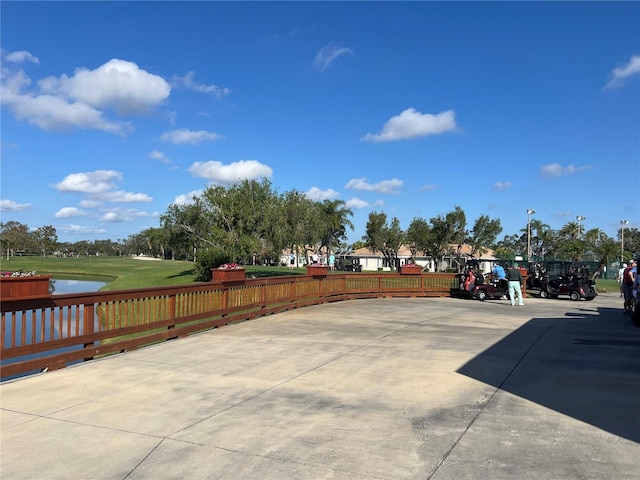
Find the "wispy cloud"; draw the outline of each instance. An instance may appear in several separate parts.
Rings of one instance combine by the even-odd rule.
[[[19,203],[12,200],[6,199],[2,199],[0,202],[0,211],[11,212],[15,212],[27,210],[31,207],[31,203]]]
[[[426,191],[431,191],[437,188],[437,185],[435,184],[426,184],[421,187],[421,190]]]
[[[413,108],[408,108],[398,115],[393,117],[386,122],[379,134],[366,133],[361,140],[376,143],[410,139],[456,131],[457,128],[454,111],[449,110],[436,114],[423,114],[417,111]]]
[[[508,189],[512,186],[512,183],[508,181],[509,182],[504,182],[498,181],[492,186],[492,190],[497,191],[504,191]]]
[[[323,72],[327,70],[339,57],[347,54],[352,55],[354,54],[350,48],[338,46],[335,42],[331,42],[320,49],[315,56],[313,63],[313,67]]]
[[[399,192],[399,188],[403,186],[403,181],[396,179],[386,180],[376,183],[369,183],[367,178],[361,177],[363,178],[356,178],[352,179],[346,184],[345,188],[354,190],[365,191],[371,191],[388,194],[394,194]]]
[[[213,96],[220,97],[225,96],[231,93],[230,88],[222,88],[212,84],[208,85],[198,83],[194,81],[195,72],[189,71],[184,77],[174,76],[174,85],[179,86],[183,86],[191,90],[207,94],[212,94]]]
[[[543,165],[541,168],[541,175],[546,178],[552,178],[561,176],[566,175],[570,175],[586,170],[593,168],[591,165],[581,166],[575,166],[571,164],[566,166],[563,166],[557,163],[550,163],[552,164]]]
[[[170,159],[164,154],[166,153],[156,150],[152,150],[148,155],[148,157],[154,160],[160,161],[162,163],[167,164],[171,163]]]
[[[640,55],[632,55],[628,63],[623,66],[619,67],[613,69],[610,75],[610,79],[604,88],[607,89],[622,86],[629,77],[640,74]]]
[[[201,142],[208,141],[215,141],[224,138],[224,136],[216,133],[203,130],[196,131],[184,129],[179,129],[177,130],[169,131],[162,134],[160,138],[163,141],[174,144],[190,144],[194,145]]]

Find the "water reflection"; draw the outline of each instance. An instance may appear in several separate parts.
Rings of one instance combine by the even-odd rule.
[[[49,313],[45,310],[30,310],[15,312],[7,312],[3,324],[4,332],[4,348],[10,348],[12,340],[21,345],[72,337],[84,334],[84,305],[78,305],[62,309],[55,307]],[[64,279],[55,279],[53,295],[96,292],[109,282],[104,281]],[[15,362],[28,360],[43,356],[61,353],[82,348],[81,344],[36,354],[25,355],[10,359],[4,358],[0,359],[0,365],[7,365]],[[27,373],[3,378],[2,381],[8,380],[29,374],[34,372]],[[97,314],[94,319],[94,332],[99,328]],[[52,317],[56,321],[51,321]]]
[[[99,290],[109,282],[99,281],[76,280],[62,279],[54,279],[54,289],[53,294],[70,294],[90,292],[95,292]]]

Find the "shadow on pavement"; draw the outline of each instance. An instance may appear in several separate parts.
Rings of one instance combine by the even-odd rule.
[[[620,309],[586,307],[559,318],[534,318],[460,368],[458,372],[621,437],[640,443],[640,329],[635,327],[630,316],[621,313]]]

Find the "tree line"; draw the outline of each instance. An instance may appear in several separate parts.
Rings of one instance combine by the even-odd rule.
[[[526,257],[530,242],[531,260],[616,260],[621,256],[620,231],[617,239],[609,238],[599,227],[586,231],[580,222],[570,222],[556,231],[536,218],[518,232],[497,239],[503,229],[499,220],[483,214],[468,225],[464,209],[456,205],[452,211],[429,218],[414,218],[405,230],[396,217],[389,219],[384,212],[370,212],[362,240],[350,245],[346,243],[347,231],[354,229],[351,219],[353,213],[342,200],[313,201],[295,189],[280,194],[266,178],[260,181],[246,180],[232,186],[210,186],[188,204],[171,204],[160,218],[159,227],[146,229],[125,239],[70,242],[59,242],[56,230],[51,224],[32,230],[26,225],[13,221],[0,224],[0,240],[3,256],[28,254],[51,255],[146,255],[167,259],[194,260],[213,251],[222,252],[229,261],[246,264],[278,264],[284,250],[304,255],[322,250],[345,253],[361,247],[380,252],[388,266],[397,266],[398,251],[403,245],[409,248],[413,256],[425,256],[439,265],[445,256],[460,258],[463,244],[470,245],[472,256],[481,257],[491,248],[499,259],[513,259],[517,256]],[[624,235],[625,261],[640,250],[640,235],[637,228],[627,228]]]

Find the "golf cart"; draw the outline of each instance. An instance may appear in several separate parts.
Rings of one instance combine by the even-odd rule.
[[[486,277],[479,271],[480,261],[475,259],[469,259],[465,265],[464,271],[456,276],[454,287],[451,288],[450,293],[451,297],[466,298],[471,298],[483,301],[487,299],[499,299],[508,294],[508,285],[506,280],[493,280],[491,273]]]
[[[545,268],[546,270],[540,282],[540,297],[545,298],[556,298],[561,295],[567,295],[572,300],[577,301],[583,298],[588,301],[593,300],[597,295],[595,287],[595,281],[590,277],[588,264],[579,262],[569,262],[558,261],[554,262],[547,262]]]
[[[351,257],[344,257],[340,258],[336,258],[335,269],[339,271],[358,272],[362,272],[362,266],[361,266],[359,258]]]

